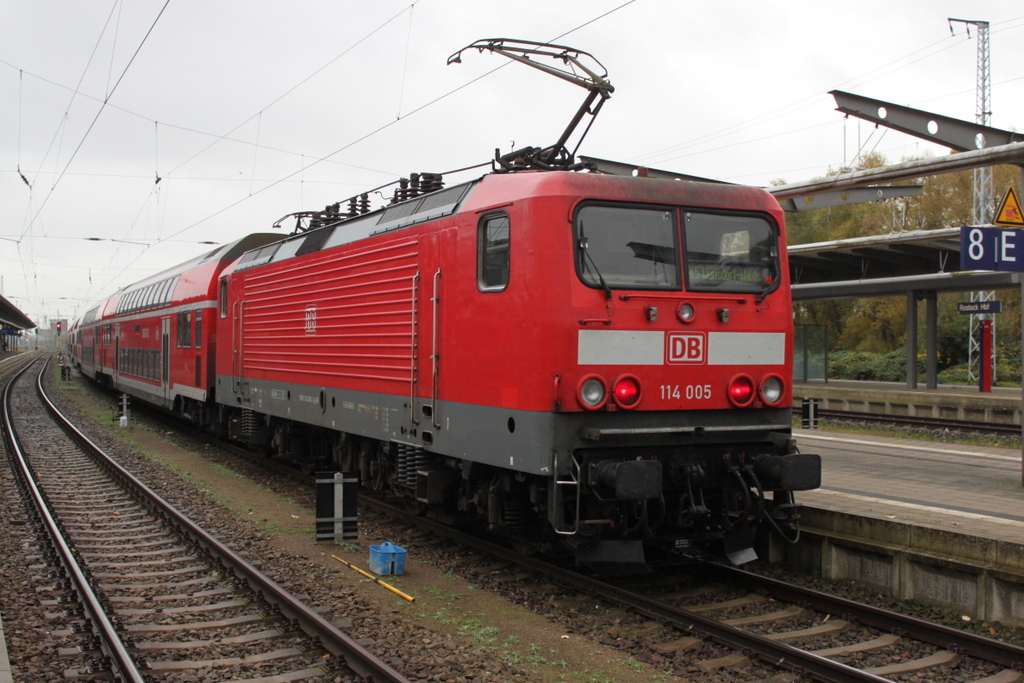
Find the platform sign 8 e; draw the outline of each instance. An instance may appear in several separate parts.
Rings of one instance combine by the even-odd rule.
[[[960,239],[960,270],[972,270],[1024,272],[1024,231],[1002,228],[991,228],[966,226],[961,228]]]

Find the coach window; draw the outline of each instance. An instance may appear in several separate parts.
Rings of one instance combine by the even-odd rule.
[[[481,291],[502,291],[507,287],[509,280],[510,256],[510,220],[506,213],[483,215],[478,228],[478,286]]]
[[[179,312],[177,316],[178,337],[178,348],[191,348],[191,311]]]
[[[194,311],[195,323],[195,332],[194,336],[196,349],[202,349],[202,309],[197,309]]]

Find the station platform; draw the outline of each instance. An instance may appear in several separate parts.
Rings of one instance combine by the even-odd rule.
[[[818,400],[818,408],[825,410],[839,410],[880,414],[917,416],[1021,425],[1022,393],[1020,387],[993,387],[991,393],[981,393],[977,387],[941,384],[935,389],[925,389],[923,382],[915,389],[908,389],[903,382],[876,382],[844,380],[793,382],[794,407],[799,407],[805,398]]]
[[[802,452],[822,455],[822,487],[799,493],[803,539],[795,546],[772,545],[773,560],[806,568],[833,579],[865,582],[904,599],[918,599],[955,607],[973,617],[1024,625],[1024,494],[1021,450],[974,446],[836,432],[796,429],[793,433]]]

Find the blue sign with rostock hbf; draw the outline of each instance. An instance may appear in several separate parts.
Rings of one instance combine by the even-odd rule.
[[[1024,272],[1024,230],[1001,228],[989,228],[965,226],[961,228],[960,239],[960,270],[984,270],[991,271]]]
[[[958,314],[965,315],[996,314],[1002,312],[1002,301],[994,300],[996,301],[980,301],[957,303]]]

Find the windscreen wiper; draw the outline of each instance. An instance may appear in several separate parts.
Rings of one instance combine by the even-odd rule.
[[[580,223],[580,238],[578,243],[578,247],[581,253],[589,262],[598,278],[601,287],[604,292],[606,300],[610,300],[613,298],[611,290],[604,279],[592,257],[589,253],[588,246],[588,240],[585,234],[582,220]],[[582,261],[582,265],[586,268],[586,263]]]
[[[773,288],[774,284],[774,280],[770,278],[767,279],[769,280],[759,294],[755,297],[754,302],[755,304],[759,304],[763,301]]]

